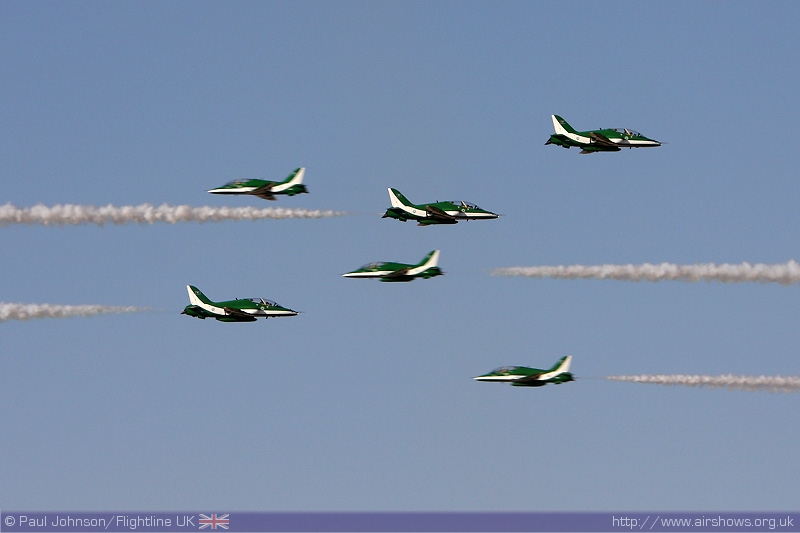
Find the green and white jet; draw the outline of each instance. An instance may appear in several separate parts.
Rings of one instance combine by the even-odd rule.
[[[298,168],[291,173],[284,181],[279,182],[255,179],[241,179],[232,181],[218,188],[206,191],[213,194],[233,194],[237,195],[246,194],[253,195],[268,200],[276,200],[275,195],[279,194],[291,196],[308,192],[305,186],[302,182],[304,176],[305,168]]]
[[[296,316],[298,312],[281,306],[275,302],[260,298],[238,299],[220,302],[214,302],[208,299],[200,290],[193,286],[187,285],[190,303],[181,313],[202,319],[209,318],[214,318],[219,321],[228,322],[253,322],[260,318],[285,317]]]
[[[660,142],[646,137],[635,131],[627,129],[602,129],[579,132],[570,126],[561,116],[551,115],[554,126],[555,132],[545,144],[554,144],[568,149],[574,146],[582,148],[580,153],[585,154],[603,151],[618,152],[621,148],[656,147],[661,146]]]
[[[356,270],[343,274],[343,277],[356,278],[380,278],[380,282],[407,282],[419,277],[426,279],[444,274],[437,265],[440,252],[439,250],[435,250],[428,253],[419,264],[410,264],[391,262],[377,262],[368,264]]]
[[[543,386],[549,383],[559,384],[575,380],[569,369],[572,357],[568,355],[562,358],[551,368],[546,370],[519,366],[507,366],[498,368],[489,373],[472,378],[477,381],[502,382],[509,382],[512,386],[531,387],[536,387]]]
[[[410,219],[418,221],[418,225],[445,224],[455,224],[462,220],[471,220],[492,219],[499,218],[497,214],[481,209],[477,205],[462,201],[444,201],[419,205],[413,204],[401,193],[397,189],[389,188],[389,195],[392,206],[385,213],[382,218],[394,218],[405,222]]]

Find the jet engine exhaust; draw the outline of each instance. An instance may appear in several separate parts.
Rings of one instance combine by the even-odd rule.
[[[667,385],[679,385],[695,387],[722,388],[732,390],[790,393],[800,392],[800,376],[749,376],[726,374],[717,376],[701,375],[640,375],[618,376],[606,376],[608,380]]]
[[[114,224],[118,225],[131,223],[152,224],[159,222],[173,224],[181,222],[215,222],[227,220],[245,220],[307,218],[325,218],[349,215],[347,212],[328,210],[312,210],[293,208],[215,207],[208,206],[194,207],[186,205],[175,206],[164,204],[157,206],[150,204],[144,204],[133,206],[101,206],[62,204],[57,204],[51,207],[39,204],[29,208],[19,208],[10,203],[0,206],[0,226],[16,224],[40,225],[51,226],[93,224],[100,226],[107,224]]]
[[[577,279],[609,279],[621,281],[646,281],[653,282],[666,281],[740,283],[754,282],[761,283],[777,283],[784,285],[800,284],[800,264],[793,259],[785,263],[775,264],[752,264],[748,263],[734,264],[722,264],[706,263],[690,265],[682,265],[666,263],[656,264],[598,265],[542,266],[497,268],[492,271],[493,276],[516,276],[540,278]]]
[[[0,302],[0,323],[10,320],[28,320],[42,318],[55,318],[86,317],[104,314],[113,314],[148,311],[148,308],[128,306],[84,305],[27,304],[21,303],[10,303]]]

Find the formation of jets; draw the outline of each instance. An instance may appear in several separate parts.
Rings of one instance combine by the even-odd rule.
[[[414,264],[409,264],[393,262],[378,262],[370,263],[356,270],[343,274],[343,277],[356,278],[379,278],[383,282],[407,282],[419,277],[426,279],[444,274],[438,266],[439,250],[434,250],[425,256],[420,263]]]
[[[455,224],[460,221],[497,219],[499,215],[464,201],[440,201],[414,205],[398,189],[388,188],[391,206],[384,213],[383,218],[392,218],[405,222],[412,219],[422,226],[444,224]],[[582,154],[597,152],[616,152],[624,148],[657,147],[662,144],[628,128],[576,131],[559,115],[551,115],[555,131],[545,144],[554,144],[564,148],[579,147]],[[211,301],[196,287],[187,285],[190,303],[181,313],[202,319],[211,318],[224,322],[253,322],[260,318],[297,316],[298,312],[262,298],[239,299],[217,302]],[[411,264],[395,262],[374,262],[342,275],[349,278],[377,278],[384,282],[407,282],[419,278],[429,279],[444,274],[438,266],[440,250],[432,250],[419,263]],[[474,378],[476,381],[509,383],[514,386],[539,387],[550,383],[559,384],[575,380],[569,371],[572,356],[564,356],[550,369],[539,369],[521,366],[505,366]],[[283,182],[255,179],[240,179],[207,191],[212,194],[253,195],[266,200],[276,200],[277,195],[292,196],[308,192],[303,182],[305,167],[296,168]]]

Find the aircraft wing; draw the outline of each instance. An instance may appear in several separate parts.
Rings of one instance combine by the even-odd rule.
[[[437,207],[430,205],[426,205],[426,212],[428,217],[441,220],[452,221],[456,219],[454,216],[450,215],[441,209]]]
[[[256,189],[255,189],[248,194],[251,194],[267,200],[276,200],[275,196],[272,194],[272,190],[274,183],[268,183]]]
[[[514,383],[524,384],[539,381],[539,377],[541,376],[541,373],[537,374],[535,374],[527,376],[526,377],[515,380]]]
[[[595,132],[590,132],[590,138],[594,144],[596,144],[604,148],[609,149],[615,151],[620,151],[620,148],[618,146],[605,136],[599,133]]]
[[[224,310],[227,315],[238,317],[254,318],[255,317],[251,314],[247,313],[238,309],[234,309],[229,307],[225,307]]]
[[[403,277],[408,275],[409,268],[407,267],[408,268],[403,268],[393,272],[382,277],[386,278],[390,278]]]

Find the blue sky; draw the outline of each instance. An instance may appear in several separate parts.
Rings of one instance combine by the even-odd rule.
[[[621,373],[799,374],[798,286],[548,280],[491,277],[494,267],[608,263],[783,262],[798,257],[798,182],[795,140],[800,122],[797,2],[603,5],[520,2],[52,3],[4,2],[0,7],[1,203],[251,205],[344,210],[360,214],[336,219],[73,227],[9,226],[0,228],[0,301],[145,306],[155,310],[140,314],[0,323],[0,507],[29,510],[168,510],[212,507],[233,510],[796,510],[800,468],[797,396],[653,386],[592,379]],[[426,228],[379,217],[388,204],[387,187],[396,187],[414,202],[461,198],[504,215],[500,220]],[[231,325],[181,316],[190,282],[214,299],[261,296],[305,312],[296,318]],[[662,148],[589,155],[545,145],[556,112],[578,129],[625,126],[667,143]],[[547,366],[571,353],[577,382],[531,390],[474,382],[471,378],[502,365]],[[401,285],[346,279],[339,275],[374,260],[414,261],[439,248],[445,276]],[[271,201],[211,196],[204,191],[239,177],[281,179],[303,165],[310,194]]]

